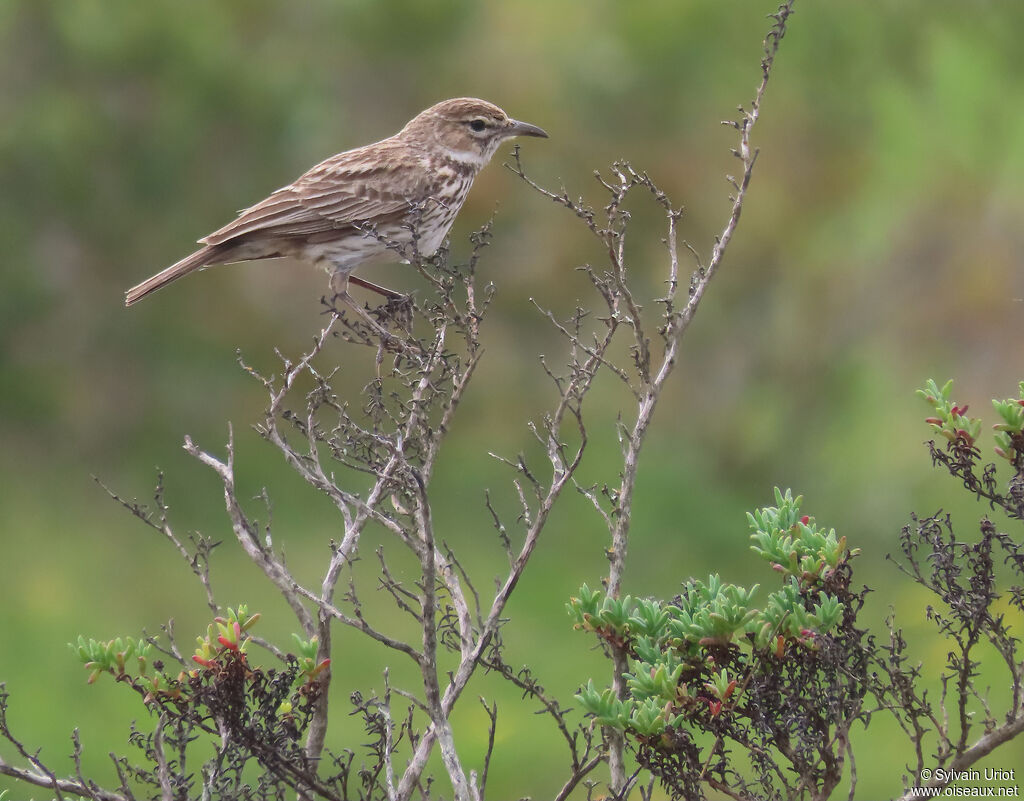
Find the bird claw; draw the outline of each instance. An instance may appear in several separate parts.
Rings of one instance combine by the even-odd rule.
[[[345,290],[334,294],[328,302],[327,298],[322,299],[328,311],[344,319],[345,313],[341,308],[341,304],[349,308],[361,321],[347,321],[343,323],[357,336],[356,340],[368,345],[374,344],[375,337],[377,347],[387,352],[424,355],[424,348],[412,338],[411,333],[414,305],[410,296],[399,296],[375,308],[370,308],[368,304],[361,304]],[[399,330],[395,333],[388,329],[392,326]]]

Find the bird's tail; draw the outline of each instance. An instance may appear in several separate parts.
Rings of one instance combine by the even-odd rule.
[[[214,262],[218,250],[211,246],[206,246],[133,287],[126,292],[125,299],[125,306],[130,306],[169,283],[187,274]]]

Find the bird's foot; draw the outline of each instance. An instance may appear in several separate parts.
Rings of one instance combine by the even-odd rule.
[[[389,299],[383,304],[375,309],[374,313],[382,321],[391,322],[404,331],[411,334],[415,306],[412,295],[400,295],[396,293],[395,297]]]
[[[345,316],[341,306],[345,306],[358,317],[358,321],[349,320],[343,321],[349,333],[349,339],[367,344],[374,344],[386,351],[401,354],[423,356],[424,350],[412,335],[412,300],[407,296],[400,296],[378,307],[371,309],[365,304],[361,304],[346,291],[336,293],[331,299],[324,298],[323,302],[329,311],[341,318]],[[393,333],[389,328],[393,326],[399,330]]]

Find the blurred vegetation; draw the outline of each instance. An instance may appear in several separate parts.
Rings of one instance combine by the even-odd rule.
[[[207,611],[186,566],[92,483],[91,473],[126,496],[147,497],[160,465],[177,525],[230,539],[218,486],[179,446],[185,432],[209,449],[226,440],[226,420],[237,425],[239,482],[270,488],[278,534],[298,572],[315,576],[339,523],[246,427],[265,403],[261,391],[235,364],[235,349],[269,368],[275,346],[295,354],[319,328],[323,275],[282,261],[217,269],[181,282],[127,312],[121,291],[190,251],[190,243],[329,154],[391,134],[420,109],[444,97],[477,94],[548,130],[551,140],[524,143],[524,164],[537,180],[593,196],[593,171],[620,157],[649,172],[688,210],[682,234],[706,255],[726,213],[732,132],[717,124],[753,94],[769,3],[413,0],[218,0],[8,0],[0,5],[0,342],[1,676],[14,696],[11,723],[51,758],[70,752],[69,731],[81,726],[88,767],[104,775],[107,751],[123,749],[123,722],[145,712],[113,686],[87,688],[65,645],[77,637],[135,633],[174,617],[181,632],[202,631]],[[1013,392],[1024,368],[1024,64],[1022,3],[909,1],[868,4],[800,3],[780,54],[756,138],[761,153],[736,241],[684,347],[684,359],[640,471],[627,591],[672,596],[686,577],[718,572],[728,581],[751,581],[744,511],[769,501],[773,485],[792,486],[862,552],[857,577],[879,589],[871,601],[879,621],[891,605],[930,669],[939,671],[945,651],[923,620],[923,595],[884,562],[911,510],[977,518],[983,509],[951,497],[950,479],[928,469],[922,408],[913,391],[928,375],[957,377],[959,399],[981,406]],[[465,236],[500,208],[482,273],[499,287],[482,373],[454,429],[438,480],[437,526],[456,540],[480,540],[481,565],[498,556],[482,501],[483,486],[503,486],[509,477],[485,452],[515,453],[527,440],[526,421],[548,395],[536,354],[558,354],[561,343],[528,302],[531,296],[567,313],[589,285],[573,267],[596,256],[584,233],[495,164],[481,176],[453,233],[454,256],[468,252]],[[604,571],[603,546],[584,500],[566,502],[510,610],[508,660],[530,661],[547,688],[567,699],[602,661],[573,638],[562,608],[572,591]],[[516,693],[494,681],[473,688],[500,701],[497,756],[490,768],[494,797],[546,792],[559,783],[562,754]],[[288,636],[288,611],[228,543],[214,557],[214,585],[223,604],[247,603],[263,612],[267,636]],[[880,728],[859,736],[860,788],[867,798],[890,794],[903,764],[896,733]],[[591,407],[593,449],[582,479],[602,480],[601,454],[615,456],[614,413],[622,399],[611,389]],[[346,655],[343,640],[336,655],[339,710],[349,688],[380,686],[381,654]],[[661,258],[658,213],[637,207],[633,265]],[[390,286],[415,289],[419,279],[392,265],[369,276]],[[362,386],[367,354],[338,350],[355,374],[353,394]],[[455,724],[486,733],[485,714],[467,708]],[[1023,747],[990,758],[997,768],[1022,763]],[[531,787],[522,787],[521,764],[531,764]]]

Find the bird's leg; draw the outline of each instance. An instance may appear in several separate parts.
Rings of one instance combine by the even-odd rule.
[[[413,304],[411,295],[403,294],[353,275],[349,275],[348,282],[366,288],[384,297],[386,301],[380,311],[385,317],[392,318],[403,328],[408,329],[411,322]]]
[[[395,301],[407,301],[407,296],[383,286],[358,277],[351,274],[350,270],[334,266],[329,263],[323,263],[328,272],[331,291],[335,296],[339,296],[346,292],[349,283],[365,288],[385,298],[389,304]]]
[[[351,274],[348,278],[348,282],[370,290],[380,295],[385,298],[390,302],[395,301],[403,301],[408,299],[408,296],[398,292],[358,277]]]
[[[328,264],[324,264],[327,270],[331,295],[336,299],[343,296],[347,296],[348,284],[350,276],[347,271],[330,267]]]
[[[403,326],[405,336],[397,336],[389,331],[377,317],[382,310],[372,310],[356,301],[345,288],[333,295],[330,304],[335,314],[344,315],[338,309],[338,301],[342,303],[358,316],[369,331],[378,337],[378,367],[382,357],[382,353],[386,351],[410,357],[418,358],[426,355],[423,346],[414,339],[409,325]],[[352,330],[367,344],[372,344],[366,332],[361,332],[350,322],[343,323]],[[386,311],[382,318],[386,323],[389,319]]]
[[[403,294],[348,273],[340,269],[335,269],[330,274],[330,287],[334,297],[345,299],[346,304],[358,311],[366,319],[365,310],[356,304],[354,300],[348,293],[348,287],[350,283],[370,290],[384,297],[387,302],[374,313],[381,319],[392,319],[408,332],[411,321],[412,303],[411,296]],[[380,327],[375,325],[375,330],[380,331]]]

